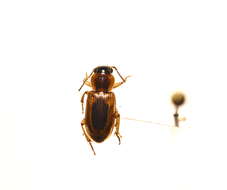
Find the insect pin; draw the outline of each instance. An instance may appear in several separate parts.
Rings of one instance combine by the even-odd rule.
[[[116,67],[112,66],[99,66],[94,69],[89,76],[86,76],[79,90],[80,91],[85,84],[93,89],[90,91],[85,91],[81,97],[82,109],[82,113],[84,113],[84,101],[85,95],[87,96],[85,114],[85,118],[81,122],[82,131],[94,154],[96,154],[94,149],[92,145],[92,142],[100,143],[107,139],[112,133],[115,129],[115,134],[118,139],[120,145],[121,141],[121,136],[119,132],[120,122],[120,115],[116,107],[116,101],[115,94],[111,90],[118,87],[127,81],[128,76],[124,78],[121,75],[118,71]],[[114,77],[112,74],[114,68],[122,80],[121,82],[116,82]]]
[[[179,119],[179,115],[178,111],[180,106],[181,106],[185,103],[185,99],[186,99],[184,94],[180,92],[177,92],[173,94],[171,98],[173,105],[174,103],[175,109],[175,113],[173,114],[175,123],[176,128],[177,127],[179,127],[179,121],[183,119]]]

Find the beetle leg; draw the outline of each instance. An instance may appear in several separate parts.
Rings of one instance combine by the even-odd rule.
[[[92,87],[91,82],[87,81],[89,77],[88,78],[87,72],[84,80],[84,81],[87,86]]]
[[[83,107],[84,99],[85,95],[89,92],[87,91],[85,91],[81,98],[82,109],[82,113],[84,113],[84,105]]]
[[[84,79],[82,84],[80,88],[77,90],[80,91],[86,82],[91,76],[93,74],[93,70],[89,76],[88,77],[86,72],[86,76],[85,79]],[[89,84],[89,83],[88,82],[88,84]]]
[[[126,82],[127,78],[131,77],[129,76],[125,77],[125,78],[122,82],[118,82],[113,85],[113,88],[117,88],[118,87],[124,83]]]
[[[85,84],[90,87],[92,87],[91,82],[87,81],[86,80]]]
[[[81,122],[81,124],[82,130],[84,135],[92,150],[95,156],[96,154],[92,145],[91,142],[90,138],[88,136],[85,131],[84,127],[85,123],[85,119],[84,118]]]
[[[119,142],[119,146],[121,143],[121,139],[122,137],[119,132],[120,122],[120,115],[117,111],[115,114],[116,123],[115,124],[116,129],[115,134],[117,137]]]

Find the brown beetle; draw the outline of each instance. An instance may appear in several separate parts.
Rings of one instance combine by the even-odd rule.
[[[128,77],[124,78],[121,76],[116,67],[112,66],[99,66],[94,69],[88,77],[87,75],[78,91],[80,91],[84,84],[85,84],[93,89],[92,91],[87,91],[83,94],[81,99],[82,107],[82,112],[84,112],[84,106],[83,108],[84,98],[86,94],[87,96],[86,109],[85,114],[85,118],[81,122],[81,126],[86,139],[90,145],[92,150],[95,156],[95,152],[91,142],[93,141],[99,143],[103,142],[112,132],[115,126],[115,134],[119,141],[119,145],[121,142],[121,136],[119,132],[120,120],[120,115],[116,108],[116,99],[114,93],[110,91],[114,88],[118,87],[124,83]],[[122,80],[122,82],[115,83],[114,75],[113,77],[112,73],[114,68]],[[89,82],[88,80],[91,76],[91,81]]]

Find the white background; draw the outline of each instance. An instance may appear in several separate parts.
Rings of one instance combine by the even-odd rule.
[[[31,190],[112,189],[171,189],[175,190],[208,189],[227,189],[226,174],[226,134],[226,71],[225,67],[227,47],[227,15],[225,1],[203,1],[199,0],[185,1],[123,1],[53,1],[49,0],[29,1],[2,0],[0,4],[0,189]],[[86,72],[90,73],[98,65],[115,65],[123,76],[131,75],[126,84],[114,90],[121,116],[152,121],[172,125],[174,108],[170,102],[170,95],[177,90],[183,91],[187,96],[187,101],[180,111],[181,115],[187,117],[187,121],[181,124],[180,129],[121,119],[122,146],[118,146],[116,137],[112,136],[103,144],[93,144],[98,155],[94,157],[81,131],[80,122],[82,118],[80,100],[82,92],[89,89],[84,87],[81,93],[77,91],[81,84]]]

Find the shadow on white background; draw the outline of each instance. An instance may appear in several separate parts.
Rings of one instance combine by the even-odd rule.
[[[225,87],[226,75],[225,70],[227,44],[226,7],[223,1],[192,1],[188,2],[174,1],[161,1],[157,2],[143,1],[116,1],[112,2],[102,1],[48,1],[4,1],[0,3],[0,89],[1,138],[0,189],[30,189],[34,190],[65,189],[157,189],[190,190],[210,188],[215,189],[226,189],[226,123],[225,118],[226,96]],[[172,125],[174,109],[170,102],[170,95],[177,90],[182,90],[187,96],[187,101],[180,111],[181,115],[187,117],[187,121],[181,124],[183,128],[179,129],[121,119],[122,144],[118,146],[116,137],[112,136],[103,144],[93,144],[98,155],[94,157],[81,131],[80,123],[82,119],[80,99],[82,93],[77,91],[81,84],[86,72],[90,73],[98,65],[115,65],[123,76],[132,75],[125,84],[114,91],[117,98],[117,105],[122,117],[126,117],[163,123]],[[82,91],[89,90],[85,87]]]

